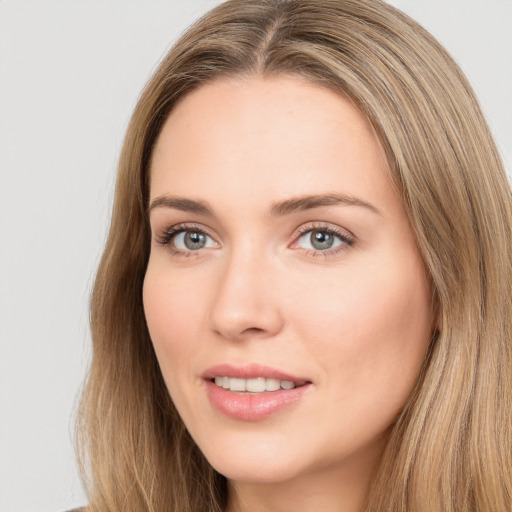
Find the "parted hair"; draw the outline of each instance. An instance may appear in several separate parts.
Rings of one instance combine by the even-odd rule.
[[[511,189],[498,152],[473,91],[457,64],[429,33],[403,13],[379,0],[227,0],[200,19],[183,35],[164,58],[143,91],[133,113],[121,151],[110,230],[93,289],[91,301],[92,361],[82,394],[77,425],[77,445],[89,501],[88,512],[222,512],[227,502],[227,480],[210,466],[189,435],[167,392],[146,326],[142,301],[142,286],[149,255],[148,198],[148,175],[153,146],[169,113],[183,97],[207,82],[231,76],[296,76],[339,93],[352,101],[373,127],[386,154],[393,181],[400,192],[435,292],[437,331],[430,344],[418,382],[396,421],[365,505],[368,512],[504,512],[512,510],[512,228]]]

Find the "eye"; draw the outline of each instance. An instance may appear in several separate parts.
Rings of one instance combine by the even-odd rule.
[[[212,238],[202,231],[194,230],[184,231],[179,232],[172,237],[172,242],[176,249],[184,251],[196,251],[205,248],[215,247],[216,245]]]
[[[327,253],[342,247],[343,246],[352,246],[354,241],[351,237],[335,228],[329,227],[317,227],[312,229],[304,228],[301,231],[302,233],[293,246],[308,250],[323,252]]]
[[[187,225],[181,224],[172,227],[166,230],[157,237],[157,240],[161,245],[168,246],[172,253],[176,255],[189,255],[202,249],[206,249],[218,247],[217,242],[203,230],[193,225]]]

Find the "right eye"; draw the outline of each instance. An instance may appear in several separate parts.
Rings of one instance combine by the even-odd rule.
[[[199,255],[202,249],[206,249],[215,248],[219,246],[217,242],[202,228],[193,224],[179,224],[166,229],[156,237],[158,243],[169,248],[171,255],[180,256],[186,256]]]
[[[170,239],[171,242],[178,251],[196,251],[205,248],[212,248],[217,246],[214,240],[204,232],[199,230],[183,230],[174,233]]]

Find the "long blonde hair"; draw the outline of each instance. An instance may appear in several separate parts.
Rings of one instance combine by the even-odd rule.
[[[415,390],[397,420],[367,501],[367,512],[503,512],[512,510],[512,328],[512,227],[511,192],[500,158],[476,99],[463,73],[437,41],[414,21],[380,0],[227,0],[193,25],[170,51],[144,89],[128,128],[120,159],[110,233],[95,282],[91,304],[93,359],[81,402],[78,426],[79,453],[92,512],[220,512],[226,506],[227,494],[226,479],[213,470],[189,436],[165,388],[146,327],[141,292],[149,251],[149,232],[147,219],[148,171],[153,145],[170,111],[182,97],[208,81],[231,75],[298,75],[350,98],[373,126],[384,148],[436,293],[438,333],[433,340]]]

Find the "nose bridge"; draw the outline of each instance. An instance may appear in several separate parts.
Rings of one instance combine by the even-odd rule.
[[[226,255],[219,277],[211,309],[211,321],[213,330],[227,338],[233,339],[251,336],[270,336],[277,333],[282,327],[282,320],[277,299],[275,284],[272,279],[272,263],[270,258],[261,251],[257,250],[252,243],[247,243],[241,246],[235,247]]]

